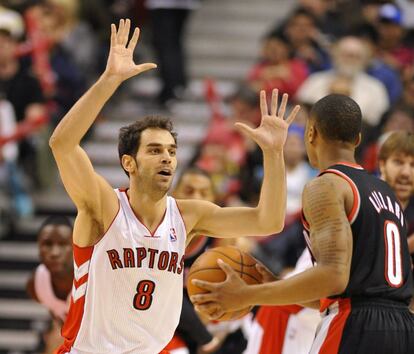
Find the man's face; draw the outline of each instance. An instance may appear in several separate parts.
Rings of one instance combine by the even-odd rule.
[[[72,243],[72,229],[65,225],[46,225],[41,231],[38,237],[38,243],[41,262],[45,265],[52,274],[57,275],[63,274],[71,271],[73,266]]]
[[[15,60],[15,53],[17,44],[16,42],[11,36],[4,33],[0,33],[0,64],[5,64]]]
[[[209,178],[201,174],[187,173],[181,179],[180,183],[176,188],[174,192],[174,196],[178,199],[195,199],[204,200],[212,202],[216,201],[213,189],[212,182]]]
[[[357,74],[363,71],[365,66],[368,59],[368,50],[365,45],[361,40],[352,37],[348,37],[341,40],[333,50],[333,56],[335,69],[342,75],[349,77],[353,77]]]
[[[303,139],[300,135],[293,133],[288,134],[284,149],[284,156],[286,165],[293,168],[297,166],[301,162],[304,160],[305,152],[305,148],[304,144]]]
[[[141,136],[140,146],[137,152],[136,159],[137,167],[136,174],[140,182],[141,182],[155,189],[155,190],[167,192],[170,188],[177,165],[176,151],[177,147],[174,138],[167,130],[150,128],[143,131]]]
[[[386,161],[380,161],[381,178],[387,182],[390,185],[400,202],[407,201],[412,195],[414,188],[414,157],[401,152],[394,152]]]

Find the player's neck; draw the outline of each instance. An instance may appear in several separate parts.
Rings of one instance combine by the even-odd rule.
[[[129,200],[131,207],[135,214],[142,223],[152,232],[155,230],[160,223],[165,213],[167,196],[166,193],[151,193],[133,186],[127,191]]]
[[[326,146],[322,151],[319,161],[319,169],[322,171],[340,162],[346,162],[354,164],[356,163],[354,154],[354,150],[350,150],[349,148],[333,147]]]

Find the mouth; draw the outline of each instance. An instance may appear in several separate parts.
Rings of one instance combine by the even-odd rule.
[[[159,172],[157,173],[160,175],[165,176],[169,177],[167,176],[172,176],[172,171],[168,169],[164,169]]]

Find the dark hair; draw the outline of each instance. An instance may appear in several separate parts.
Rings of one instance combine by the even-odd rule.
[[[73,225],[71,220],[69,217],[62,215],[51,215],[46,218],[42,223],[40,227],[39,226],[38,235],[39,235],[44,228],[49,225],[61,226],[60,225],[66,226],[73,230]]]
[[[179,186],[182,181],[183,177],[186,175],[200,175],[205,177],[209,179],[212,185],[213,185],[213,183],[211,175],[206,171],[196,166],[189,166],[182,171],[177,181],[176,186]]]
[[[381,146],[379,153],[379,161],[385,161],[394,153],[403,153],[410,156],[414,156],[414,134],[406,131],[398,131],[391,133],[385,141]]]
[[[286,26],[287,25],[288,26],[292,21],[295,17],[304,16],[310,18],[313,22],[316,27],[317,27],[319,26],[319,22],[317,17],[310,11],[307,9],[303,7],[299,7],[290,14],[287,20]]]
[[[170,119],[168,118],[157,116],[146,116],[145,118],[129,125],[121,128],[119,133],[118,150],[119,158],[122,166],[121,160],[123,155],[135,156],[139,148],[140,144],[141,133],[145,130],[152,128],[156,129],[167,130],[173,137],[177,144],[177,134],[173,130],[173,125]],[[124,169],[124,170],[129,178],[129,173]]]
[[[317,128],[325,139],[330,140],[346,142],[355,142],[361,132],[362,118],[362,114],[359,105],[354,100],[347,96],[338,94],[330,94],[316,102],[313,106],[310,113],[310,117],[315,120]]]
[[[258,93],[249,86],[247,84],[241,83],[237,88],[236,92],[231,96],[228,99],[230,102],[234,100],[240,100],[242,101],[251,107],[258,107],[259,105],[259,97]]]

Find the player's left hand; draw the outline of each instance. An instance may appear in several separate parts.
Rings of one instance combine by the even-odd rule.
[[[235,123],[236,127],[256,142],[263,151],[273,151],[280,152],[282,151],[286,140],[288,128],[295,118],[300,109],[300,105],[296,105],[286,119],[284,118],[288,100],[288,94],[283,94],[281,103],[278,109],[278,90],[274,89],[272,92],[270,112],[269,111],[267,103],[266,94],[263,89],[260,93],[260,97],[261,121],[260,126],[255,129],[251,128],[245,124],[241,123]]]
[[[218,283],[209,282],[196,279],[192,280],[193,284],[210,292],[203,294],[193,295],[190,299],[195,306],[195,309],[207,316],[211,320],[217,319],[227,312],[243,309],[250,305],[243,295],[246,293],[248,286],[231,267],[220,259],[216,262],[222,270],[226,273],[226,279],[224,282]]]

